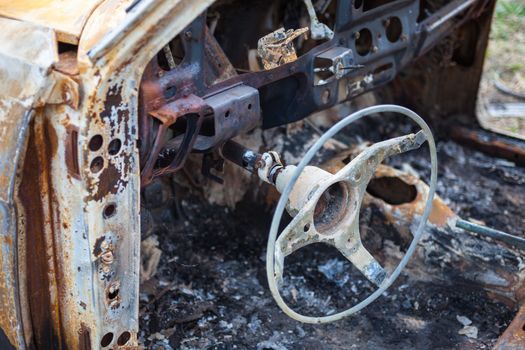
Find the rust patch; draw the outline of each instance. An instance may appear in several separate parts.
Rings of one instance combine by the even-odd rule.
[[[451,218],[455,217],[455,213],[441,200],[442,199],[438,197],[433,200],[433,204],[431,212],[429,216],[429,221],[435,225],[439,227],[445,227],[448,223]]]
[[[91,338],[89,326],[88,328],[87,325],[83,323],[81,323],[81,327],[79,331],[79,350],[90,350],[92,349],[91,344]]]
[[[92,192],[89,199],[97,201],[103,199],[106,195],[111,194],[117,194],[119,188],[123,188],[127,185],[127,181],[121,179],[122,174],[121,173],[114,164],[110,161],[105,169],[101,173],[99,177],[98,187],[96,192]]]
[[[525,148],[523,148],[523,141],[514,140],[500,136],[496,134],[480,130],[476,131],[462,127],[455,127],[450,130],[452,139],[460,143],[471,147],[477,150],[493,156],[500,157],[510,160],[521,166],[525,166]]]
[[[11,236],[7,235],[2,235],[2,237],[4,241],[7,245],[11,246],[13,245],[13,241]]]
[[[46,255],[47,247],[44,233],[46,225],[43,210],[45,204],[43,198],[49,197],[48,190],[42,186],[41,179],[46,179],[49,169],[40,161],[38,139],[33,125],[30,130],[28,146],[22,172],[19,194],[20,200],[25,212],[25,225],[26,259],[25,264],[27,265],[26,282],[29,297],[28,303],[33,331],[33,342],[40,348],[59,348],[60,343],[58,335],[59,333],[52,321],[50,316],[53,310],[57,307],[51,298],[49,290],[51,284],[49,272],[51,263]],[[56,152],[56,136],[52,127],[44,128],[44,133],[54,135],[55,139],[48,144],[54,146]]]
[[[65,157],[66,165],[68,170],[68,174],[77,179],[80,179],[80,169],[78,159],[78,133],[79,131],[77,127],[72,125],[67,125],[66,130],[67,138],[65,144]]]
[[[58,147],[58,139],[57,134],[53,126],[50,121],[46,118],[44,121],[44,143],[45,141],[48,147],[46,148],[47,156],[49,156],[48,160],[50,160],[56,155]]]
[[[257,52],[263,63],[265,70],[273,69],[287,63],[297,60],[297,54],[293,42],[294,39],[302,35],[307,33],[309,29],[307,27],[295,30],[291,29],[285,31],[285,29],[281,28],[259,39],[258,44]]]
[[[7,176],[3,174],[0,174],[0,187],[5,188],[7,188],[10,181],[10,178]]]
[[[501,350],[505,349],[510,350],[516,349],[516,350],[524,348],[525,340],[525,306],[522,306],[519,310],[517,314],[514,319],[505,331],[498,340],[494,348],[495,349]]]
[[[106,119],[111,120],[112,107],[118,107],[123,103],[122,94],[122,85],[112,85],[109,89],[104,102],[104,110],[100,113],[100,117],[103,122]]]
[[[102,246],[105,241],[106,238],[105,235],[97,239],[94,245],[93,251],[93,255],[96,257],[98,257],[102,254],[104,250]]]
[[[59,55],[59,61],[54,65],[54,69],[60,72],[70,76],[74,76],[79,74],[78,64],[77,57],[77,53],[73,51],[67,51]]]

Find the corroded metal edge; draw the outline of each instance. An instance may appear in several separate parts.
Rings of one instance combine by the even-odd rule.
[[[27,313],[26,305],[22,301],[19,292],[22,279],[19,275],[19,254],[24,255],[19,246],[18,226],[17,217],[19,213],[15,200],[15,186],[18,168],[23,162],[29,123],[33,115],[32,109],[37,107],[49,96],[54,85],[49,74],[49,69],[57,60],[56,49],[57,45],[54,32],[36,25],[0,18],[1,31],[0,40],[3,44],[0,48],[0,118],[0,235],[1,242],[0,281],[0,325],[2,336],[2,348],[12,348],[24,349],[26,344],[24,331],[31,328],[24,324]],[[22,41],[29,44],[23,47],[18,44]]]

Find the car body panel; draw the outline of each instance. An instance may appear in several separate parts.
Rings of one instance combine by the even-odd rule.
[[[3,30],[1,42],[10,42],[0,49],[0,131],[0,180],[0,215],[2,231],[2,255],[0,280],[1,320],[0,340],[3,348],[97,349],[106,343],[112,348],[137,348],[140,253],[140,181],[137,144],[137,94],[142,74],[147,64],[160,49],[214,1],[174,1],[143,1],[128,11],[129,2],[109,0],[91,12],[92,20],[82,19],[82,26],[86,26],[86,38],[72,62],[66,55],[59,55],[55,32],[60,33],[60,26],[40,25],[41,17],[19,21],[0,17]],[[103,147],[94,151],[88,145],[95,135],[103,135]],[[108,154],[108,144],[116,138],[123,143],[116,154]],[[93,171],[92,161],[98,157],[105,157],[100,171]],[[117,203],[116,212],[107,216],[106,208]],[[49,5],[60,11],[60,1],[50,1]]]
[[[16,19],[18,20],[36,24],[55,30],[59,41],[72,44],[77,44],[83,29],[85,23],[93,11],[103,0],[18,0],[14,1],[10,0],[0,0],[0,16]]]

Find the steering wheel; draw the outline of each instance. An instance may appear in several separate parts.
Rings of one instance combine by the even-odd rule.
[[[413,254],[421,237],[431,210],[436,187],[437,175],[437,159],[435,143],[431,130],[421,117],[409,109],[395,105],[379,105],[366,108],[349,115],[330,128],[308,151],[294,170],[283,190],[272,220],[267,247],[266,263],[268,284],[273,297],[281,309],[292,318],[305,323],[328,323],[356,313],[374,301],[395,281]],[[387,157],[419,148],[426,140],[429,146],[431,163],[430,188],[424,211],[411,243],[404,256],[391,274],[387,272],[362,244],[359,229],[359,212],[367,186],[379,164]],[[331,315],[315,317],[302,315],[291,309],[283,299],[279,291],[284,269],[284,258],[300,248],[313,243],[325,243],[333,246],[341,252],[366,278],[378,287],[375,291],[357,304],[341,312]],[[302,196],[306,199],[299,209],[292,213],[294,217],[277,238],[281,219],[293,188],[306,167],[317,152],[325,143],[342,129],[355,121],[369,115],[386,112],[402,114],[418,124],[421,130],[416,133],[386,140],[369,146],[335,174],[325,173],[317,185],[309,189],[309,193]]]

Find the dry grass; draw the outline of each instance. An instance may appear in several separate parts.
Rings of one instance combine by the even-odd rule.
[[[498,0],[492,26],[485,64],[483,80],[481,84],[479,99],[480,110],[478,114],[481,124],[488,129],[521,138],[525,138],[525,116],[497,118],[490,118],[482,112],[484,103],[507,102],[524,102],[499,92],[494,88],[494,80],[499,79],[508,87],[514,91],[525,94],[525,0]]]

